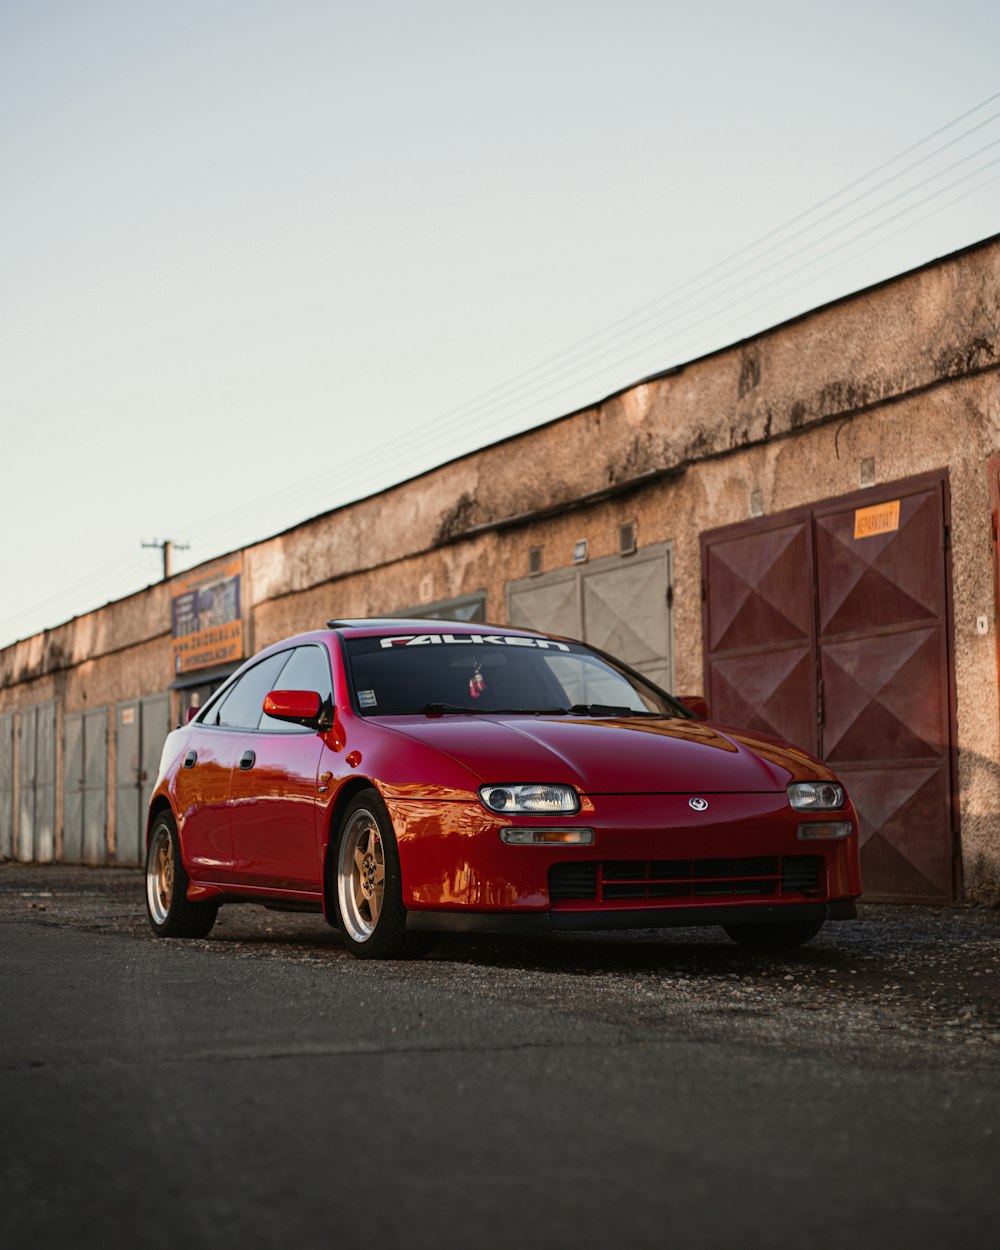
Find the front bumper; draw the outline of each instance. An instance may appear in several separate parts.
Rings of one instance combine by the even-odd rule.
[[[689,808],[687,794],[586,796],[579,814],[545,820],[545,826],[594,829],[594,843],[586,846],[513,846],[500,840],[501,827],[539,825],[538,818],[495,816],[476,803],[388,799],[399,848],[404,902],[416,928],[424,911],[438,917],[430,927],[442,927],[441,916],[467,914],[470,919],[510,912],[530,922],[533,912],[540,928],[649,927],[652,915],[657,925],[750,922],[753,915],[763,920],[833,918],[826,913],[792,916],[793,907],[817,908],[856,898],[861,892],[856,812],[849,804],[828,818],[853,823],[848,839],[799,841],[797,832],[803,816],[791,809],[784,794],[708,794],[709,810],[698,813]],[[567,891],[564,878],[578,873],[597,884]],[[807,859],[812,867],[803,879],[798,870]]]

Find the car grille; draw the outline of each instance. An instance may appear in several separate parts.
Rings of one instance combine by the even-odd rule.
[[[548,883],[551,902],[587,900],[605,903],[634,900],[656,900],[667,902],[702,898],[714,900],[793,895],[814,897],[820,895],[823,860],[817,856],[777,856],[697,860],[572,862],[553,865],[549,870]]]

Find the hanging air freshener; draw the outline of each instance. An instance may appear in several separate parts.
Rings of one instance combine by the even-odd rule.
[[[469,683],[470,696],[473,698],[478,698],[488,690],[488,683],[482,672],[481,665],[479,660],[475,660],[473,673]]]

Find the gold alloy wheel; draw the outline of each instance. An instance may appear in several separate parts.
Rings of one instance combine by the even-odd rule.
[[[167,920],[173,895],[174,881],[174,856],[173,843],[169,829],[165,824],[159,823],[154,830],[147,859],[147,871],[146,875],[147,897],[150,913],[155,923],[161,926]]]
[[[384,845],[376,817],[367,809],[361,808],[354,813],[341,838],[338,857],[338,897],[341,917],[349,935],[356,943],[369,940],[375,931],[383,903],[385,883],[385,856]]]

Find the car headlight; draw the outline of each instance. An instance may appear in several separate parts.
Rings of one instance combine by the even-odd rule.
[[[527,814],[576,813],[580,808],[579,798],[575,790],[568,785],[524,784],[488,785],[480,787],[479,794],[482,801],[491,811],[507,814]]]
[[[843,806],[845,798],[843,786],[830,782],[802,782],[789,785],[787,791],[790,804],[796,810],[818,811],[839,809]]]

